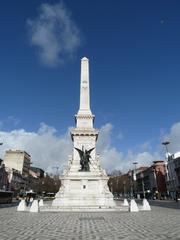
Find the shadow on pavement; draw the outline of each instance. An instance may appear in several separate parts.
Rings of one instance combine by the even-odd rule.
[[[3,204],[5,203],[1,204],[0,203],[0,208],[6,208],[18,206],[19,202],[11,202],[13,203],[9,203]]]
[[[180,209],[180,202],[171,201],[161,200],[149,200],[149,204],[152,206],[156,206],[161,207],[175,209]]]

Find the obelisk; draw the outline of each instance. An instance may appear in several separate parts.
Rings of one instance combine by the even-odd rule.
[[[85,57],[81,59],[81,68],[80,87],[80,101],[79,110],[78,112],[76,116],[75,114],[76,120],[76,127],[79,128],[93,128],[93,123],[94,115],[92,115],[90,108],[90,97],[89,78],[89,60]]]
[[[80,86],[80,101],[78,113],[75,115],[75,119],[76,127],[71,132],[71,136],[73,143],[74,141],[74,146],[73,159],[74,163],[71,168],[72,172],[74,168],[77,170],[77,164],[78,166],[78,170],[80,167],[79,163],[80,161],[79,155],[78,152],[74,149],[76,148],[80,149],[84,148],[87,150],[94,148],[93,152],[91,154],[92,159],[96,159],[96,143],[98,136],[98,132],[93,126],[94,117],[95,117],[92,113],[90,109],[90,97],[89,76],[89,60],[85,57],[84,56],[81,60],[81,65]],[[97,167],[93,165],[93,160],[90,167],[91,170]]]
[[[79,109],[78,114],[91,114],[90,105],[90,97],[89,80],[89,60],[85,57],[81,59],[81,75],[80,80],[81,78],[80,85],[80,105]]]

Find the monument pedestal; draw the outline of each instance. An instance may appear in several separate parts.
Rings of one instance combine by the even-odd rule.
[[[55,199],[52,204],[52,206],[71,207],[71,206],[76,207],[74,206],[83,207],[100,207],[98,208],[105,207],[115,207],[116,205],[113,199],[113,196],[109,189],[107,185],[108,177],[106,176],[95,175],[91,172],[77,172],[75,176],[71,175],[66,176],[63,178],[61,178],[62,182],[62,185],[59,192],[56,195]]]
[[[40,211],[57,212],[97,212],[102,211],[100,212],[111,211],[128,211],[128,206],[119,205],[117,206],[115,201],[113,200],[113,196],[109,189],[107,184],[108,178],[104,170],[99,169],[99,174],[93,172],[85,172],[79,171],[74,174],[70,171],[65,172],[65,173],[61,178],[62,184],[60,189],[52,203],[52,206],[44,205],[44,207],[40,207]]]

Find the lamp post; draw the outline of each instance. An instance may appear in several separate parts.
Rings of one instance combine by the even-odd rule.
[[[119,182],[118,175],[116,178],[116,193],[118,198],[119,192],[119,187],[118,189]]]
[[[126,181],[124,179],[123,183],[123,187],[124,199],[126,196]]]
[[[143,198],[145,198],[145,191],[144,185],[144,181],[143,177],[144,179],[144,174],[142,173],[139,175],[141,176],[142,184]]]
[[[131,170],[129,171],[130,183],[130,198],[133,199],[133,171]]]
[[[133,193],[134,197],[135,197],[135,192],[137,192],[136,183],[136,167],[138,163],[139,162],[133,162],[134,167],[133,174],[133,191],[134,195]]]
[[[162,142],[162,145],[166,146],[165,147],[166,152],[167,156],[168,161],[169,160],[168,149],[167,145],[171,144],[170,143],[170,141],[164,141],[166,142]]]
[[[138,163],[139,162],[133,162],[134,168],[133,180],[136,181],[136,167]]]
[[[168,170],[168,163],[166,160],[166,157],[165,159],[165,165],[166,177],[167,185],[166,183],[167,187],[167,195],[169,195],[169,189],[170,185],[169,187],[170,182]],[[166,154],[168,162],[170,160],[170,158],[167,145],[171,144],[170,143],[170,141],[164,141],[166,142],[162,142],[162,145],[166,146],[165,147]]]

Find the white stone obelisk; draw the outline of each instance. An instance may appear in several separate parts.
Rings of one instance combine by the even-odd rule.
[[[79,109],[78,114],[92,114],[90,108],[90,96],[89,79],[89,60],[85,57],[81,59],[81,75],[80,80],[81,78],[80,85],[80,105]]]

